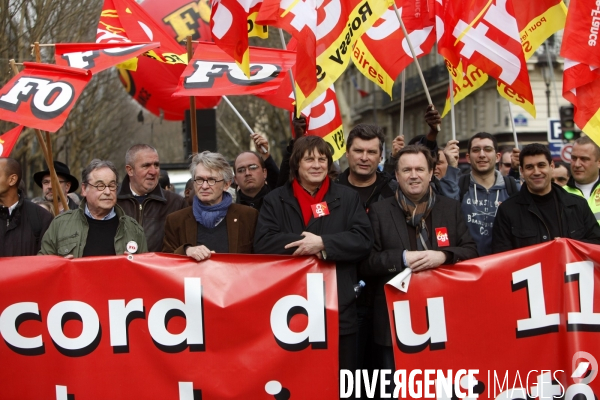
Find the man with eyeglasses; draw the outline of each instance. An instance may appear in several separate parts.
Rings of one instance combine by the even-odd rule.
[[[459,178],[459,185],[461,208],[471,235],[477,245],[478,255],[483,256],[492,254],[492,231],[497,210],[500,204],[513,194],[518,192],[518,187],[513,177],[503,175],[495,168],[501,156],[499,152],[496,137],[486,132],[479,132],[469,139],[466,157],[471,166],[471,171],[470,175],[464,175]]]
[[[148,249],[152,252],[161,252],[163,243],[166,217],[172,213],[188,206],[187,200],[173,192],[162,189],[159,184],[160,168],[159,156],[157,151],[154,147],[144,144],[136,144],[127,150],[125,160],[127,174],[122,183],[117,197],[119,206],[124,210],[125,214],[133,218],[143,227],[148,243]]]
[[[59,182],[60,188],[63,192],[68,202],[68,206],[70,210],[78,209],[78,206],[72,198],[66,195],[75,192],[79,186],[78,180],[70,174],[70,171],[67,165],[58,161],[54,161],[54,166]],[[43,191],[43,197],[46,201],[53,202],[53,195],[50,174],[48,167],[45,170],[37,172],[32,176],[35,182]],[[68,210],[63,210],[62,202],[59,201],[58,204],[60,214]]]
[[[260,146],[257,143],[257,149],[261,146],[267,150],[267,153],[261,154],[251,151],[246,151],[239,154],[234,161],[234,179],[239,189],[236,198],[236,203],[248,206],[260,211],[264,197],[273,189],[276,187],[279,176],[279,169],[274,161],[268,152],[268,148],[268,144],[265,139]],[[262,136],[254,134],[253,138]]]
[[[82,194],[84,198],[78,209],[65,212],[54,219],[43,237],[39,255],[57,255],[69,258],[77,258],[81,257],[115,255],[127,253],[142,253],[148,251],[146,240],[142,227],[132,218],[126,215],[121,207],[117,206],[117,196],[118,174],[112,162],[95,159],[82,171]]]

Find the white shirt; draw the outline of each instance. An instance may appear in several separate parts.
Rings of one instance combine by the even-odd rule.
[[[575,184],[577,188],[579,188],[582,192],[586,200],[588,200],[591,194],[593,187],[596,183],[597,182],[593,182],[589,184],[579,184],[577,183]]]

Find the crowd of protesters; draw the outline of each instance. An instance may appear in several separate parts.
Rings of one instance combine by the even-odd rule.
[[[57,217],[45,208],[53,199],[49,169],[35,173],[32,179],[44,190],[38,206],[27,200],[19,185],[23,177],[17,160],[0,157],[0,220],[1,256],[56,255],[68,258],[129,253],[164,252],[185,255],[201,263],[215,253],[251,253],[317,257],[336,263],[339,322],[339,368],[353,370],[366,367],[394,369],[392,343],[383,287],[392,277],[408,267],[415,273],[465,260],[549,241],[561,237],[600,245],[600,148],[586,136],[574,141],[571,165],[554,163],[547,147],[533,142],[519,149],[499,149],[495,136],[481,131],[468,140],[466,159],[470,166],[470,173],[460,173],[458,140],[450,140],[443,148],[437,145],[439,113],[429,107],[424,117],[431,130],[405,144],[403,137],[394,138],[390,155],[383,154],[384,136],[381,127],[359,124],[348,134],[346,152],[349,168],[340,172],[333,161],[330,147],[322,138],[303,135],[307,122],[295,119],[296,139],[290,142],[279,169],[268,152],[268,142],[258,134],[252,137],[259,152],[246,151],[239,154],[231,166],[221,154],[206,151],[195,155],[190,166],[191,178],[182,197],[168,190],[168,177],[161,178],[158,150],[144,144],[132,146],[125,155],[126,173],[123,181],[111,161],[93,160],[76,180],[65,164],[54,162],[61,191],[70,196],[81,185],[81,199],[69,197],[68,210],[60,209]],[[356,288],[365,288],[358,297]],[[383,168],[378,167],[387,155]]]

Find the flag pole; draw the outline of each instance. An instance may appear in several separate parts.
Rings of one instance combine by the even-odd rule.
[[[550,76],[550,78],[553,84],[554,94],[555,99],[557,108],[557,113],[560,108],[558,98],[558,92],[556,86],[556,82],[553,69],[553,65],[550,57],[548,41],[545,42],[547,60]]]
[[[251,135],[255,133],[242,116],[235,107],[226,96],[222,96],[223,100],[229,105],[232,110],[237,116],[247,129],[250,133]],[[266,148],[263,146],[261,146],[261,151],[266,154],[267,152]]]
[[[406,40],[410,49],[413,60],[415,64],[427,98],[429,105],[434,106],[429,92],[419,63],[414,49],[411,41],[402,20],[398,9],[395,3],[393,5],[396,15],[401,27]],[[441,130],[440,125],[437,125],[438,132]]]
[[[295,82],[293,74],[292,68],[290,68],[289,73],[289,75],[292,87],[294,99],[297,105],[297,100]],[[285,42],[285,40],[282,28],[279,28],[279,32],[283,50],[286,50],[287,46]]]
[[[456,135],[455,114],[455,106],[454,99],[453,80],[450,71],[449,72],[449,86],[450,94],[451,110],[451,114],[452,136],[452,140],[456,140]]]
[[[401,85],[402,83],[401,90],[400,111],[400,121],[399,132],[399,136],[403,136],[404,113],[405,103],[405,80],[406,74],[405,70],[402,70],[401,75]]]
[[[197,154],[198,152],[197,122],[196,119],[196,103],[195,96],[190,96],[190,130],[191,146],[192,154]],[[192,37],[187,35],[187,40],[186,45],[187,49],[188,65],[192,59],[193,55],[192,44]]]
[[[59,183],[58,177],[55,170],[53,160],[52,147],[50,133],[45,131],[46,140],[43,139],[41,132],[39,132],[39,136],[36,131],[36,133],[42,149],[46,148],[46,152],[43,151],[50,174],[51,182],[51,187],[53,195],[53,206],[55,211],[55,215],[59,214],[58,200],[60,201],[64,211],[68,211],[68,204],[65,198],[65,194],[63,193]],[[41,55],[39,42],[34,42],[34,51],[36,62],[41,64]]]
[[[510,116],[511,125],[513,134],[513,138],[515,143],[515,148],[518,148],[518,141],[517,137],[516,128],[514,122],[511,106],[510,102],[507,100],[506,100],[508,104],[509,118]]]

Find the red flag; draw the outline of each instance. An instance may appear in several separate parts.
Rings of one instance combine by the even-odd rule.
[[[524,108],[535,117],[535,108],[533,104],[533,97],[526,64],[522,48],[518,25],[512,3],[506,0],[499,0],[494,3],[483,0],[475,0],[470,7],[465,7],[463,0],[446,0],[443,5],[436,1],[438,48],[439,53],[447,59],[452,66],[457,67],[462,62],[463,72],[472,64],[499,81],[500,94],[512,102]],[[457,85],[462,85],[462,81],[457,81]],[[457,78],[462,80],[462,75]]]
[[[345,70],[350,60],[352,48],[360,36],[383,14],[390,4],[388,1],[369,2],[368,0],[334,0],[317,2],[288,0],[264,0],[256,22],[277,26],[288,31],[298,40],[297,61],[295,77],[298,109],[303,109],[316,98],[327,90]]]
[[[566,8],[562,0],[537,0],[533,1],[514,1],[513,4],[521,39],[525,59],[528,60],[546,39],[559,30],[564,28],[566,19]]]
[[[0,119],[17,123],[28,127],[55,132],[62,126],[73,106],[92,76],[88,71],[81,69],[55,65],[24,62],[25,69],[9,81],[0,91]]]
[[[247,77],[250,77],[248,35],[249,37],[249,24],[252,24],[252,30],[260,33],[262,27],[256,24],[250,19],[250,15],[257,15],[263,0],[254,0],[250,3],[239,2],[238,0],[214,0],[212,7],[211,21],[210,23],[213,40],[225,53],[232,57]],[[263,29],[262,33],[267,33]],[[260,35],[264,37],[267,35]]]
[[[352,60],[359,71],[369,79],[379,86],[392,97],[392,89],[394,82],[399,75],[413,60],[412,54],[402,31],[393,7],[390,7],[373,26],[362,35],[358,40],[352,51]],[[418,58],[428,54],[431,50],[436,40],[434,27],[435,23],[433,16],[433,0],[425,1],[426,9],[422,3],[405,0],[396,0],[396,4],[402,17],[402,19]],[[364,97],[362,92],[360,97]],[[432,11],[431,15],[428,10]],[[393,47],[394,51],[390,51]]]
[[[57,65],[62,65],[89,70],[94,74],[131,59],[154,48],[159,47],[161,43],[153,43],[81,43],[55,44],[55,60]]]
[[[560,55],[565,57],[563,80],[563,97],[574,104],[574,120],[577,125],[598,144],[600,140],[600,98],[598,94],[600,90],[600,56],[598,52],[598,32],[600,24],[600,7],[596,1],[584,0],[571,0]]]
[[[23,125],[20,125],[7,132],[0,136],[0,157],[9,157],[9,156],[21,133],[24,127]]]
[[[213,43],[202,42],[197,45],[193,58],[181,76],[177,90],[172,96],[204,96],[227,95],[239,95],[261,93],[275,90],[281,86],[282,82],[289,82],[287,72],[295,62],[295,52],[286,50],[252,47],[253,61],[250,65],[251,77],[247,78],[237,64],[230,61],[230,56]]]
[[[148,51],[148,56],[165,63],[172,64],[187,64],[187,53],[183,46],[179,44],[171,37],[164,30],[142,7],[132,0],[105,0],[98,26],[96,38],[96,43],[133,42],[160,42],[160,49]]]

